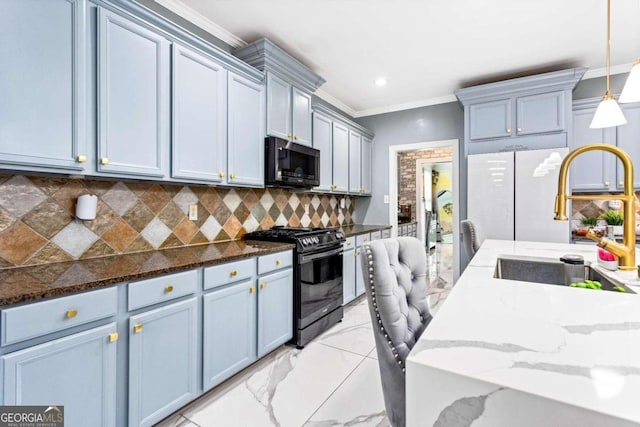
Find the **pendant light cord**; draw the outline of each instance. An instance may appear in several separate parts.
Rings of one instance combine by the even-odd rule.
[[[606,74],[606,92],[605,97],[611,97],[610,88],[610,61],[611,39],[611,0],[607,0],[607,51]]]

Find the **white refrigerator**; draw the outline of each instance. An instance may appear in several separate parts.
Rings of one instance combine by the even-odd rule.
[[[554,206],[561,160],[569,153],[568,147],[556,149],[534,150],[469,155],[467,159],[468,193],[467,204],[468,218],[475,224],[480,239],[495,239],[570,243],[570,221],[554,221]]]

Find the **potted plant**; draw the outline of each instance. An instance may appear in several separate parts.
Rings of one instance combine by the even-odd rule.
[[[597,224],[598,218],[596,217],[584,217],[581,219],[581,223],[582,227],[577,228],[576,233],[580,236],[585,236],[588,234],[589,230],[594,228]]]
[[[613,231],[614,235],[623,235],[623,227],[622,227],[624,220],[623,214],[619,211],[613,210],[609,210],[601,215],[601,218],[605,220],[609,226],[613,226]]]

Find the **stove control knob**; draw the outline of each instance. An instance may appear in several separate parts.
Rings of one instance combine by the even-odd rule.
[[[302,238],[302,244],[304,245],[308,245],[309,243],[309,239],[305,237],[306,238]]]
[[[319,241],[319,237],[316,236],[314,239],[315,243],[319,243],[320,239]]]

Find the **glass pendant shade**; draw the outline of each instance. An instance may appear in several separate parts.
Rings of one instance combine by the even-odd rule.
[[[620,107],[613,96],[605,96],[599,104],[590,125],[590,128],[603,128],[623,125],[627,122]]]
[[[619,99],[619,103],[625,103],[640,102],[640,58],[636,63],[631,70]]]

